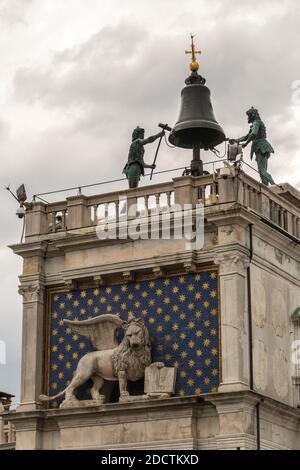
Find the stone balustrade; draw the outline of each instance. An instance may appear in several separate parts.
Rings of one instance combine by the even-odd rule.
[[[279,187],[270,188],[261,184],[241,170],[237,173],[234,167],[223,167],[227,171],[218,170],[213,174],[204,175],[199,177],[188,176],[175,178],[171,181],[138,188],[118,191],[97,195],[89,196],[81,195],[69,197],[64,201],[46,204],[42,202],[34,202],[31,209],[26,212],[25,242],[35,241],[41,235],[42,235],[95,226],[102,220],[108,217],[118,222],[121,215],[127,212],[131,217],[136,214],[131,210],[135,204],[138,211],[154,209],[160,211],[165,206],[169,206],[174,203],[194,205],[202,200],[205,207],[219,206],[225,209],[224,204],[238,204],[256,213],[268,221],[276,228],[276,226],[298,239],[300,238],[300,193],[293,188],[293,199],[286,198],[286,191],[281,192]]]

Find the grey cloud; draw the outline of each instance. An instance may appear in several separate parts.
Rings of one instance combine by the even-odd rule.
[[[0,0],[0,22],[2,22],[2,25],[7,25],[12,26],[18,24],[26,24],[25,13],[28,7],[32,5],[35,0]]]

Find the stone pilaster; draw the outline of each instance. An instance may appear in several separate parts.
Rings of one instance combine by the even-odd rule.
[[[247,312],[246,268],[249,266],[249,259],[247,255],[237,250],[232,251],[218,252],[213,261],[219,266],[221,321],[221,340],[222,374],[219,391],[235,391],[249,389],[249,356],[248,335]]]
[[[44,320],[44,304],[45,290],[43,285],[40,280],[30,282],[26,282],[19,287],[19,292],[23,297],[23,317],[22,340],[22,363],[21,386],[21,403],[16,411],[28,411],[38,408],[38,396],[42,393],[43,361]]]

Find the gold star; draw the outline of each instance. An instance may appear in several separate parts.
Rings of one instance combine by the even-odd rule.
[[[208,301],[204,301],[203,304],[205,308],[208,308],[209,306],[209,302]]]
[[[149,319],[149,323],[152,324],[155,322],[155,318],[154,317],[150,317]]]
[[[121,309],[124,310],[128,309],[127,308],[127,307],[126,303],[122,303],[121,305]]]
[[[61,362],[64,358],[64,355],[63,354],[59,354],[58,357],[58,358]]]
[[[65,302],[61,302],[59,305],[59,308],[63,310],[65,307]]]
[[[79,344],[79,348],[82,349],[86,348],[85,347],[85,343],[83,342],[82,342]]]
[[[215,271],[210,274],[211,279],[216,279],[217,275],[217,272]]]
[[[85,298],[87,295],[87,293],[84,289],[82,292],[81,290],[80,296],[81,298]]]
[[[171,336],[172,335],[168,334],[166,335],[165,336],[165,340],[167,341],[171,341]]]
[[[163,350],[163,346],[164,345],[160,344],[159,345],[158,344],[156,348],[158,352],[162,352]]]
[[[140,301],[136,301],[138,302],[135,302],[135,307],[138,308],[141,306],[141,302]]]
[[[182,358],[186,358],[187,356],[187,352],[186,351],[182,351],[180,354]]]
[[[217,348],[212,348],[211,353],[213,353],[211,354],[215,356],[219,353],[218,352]]]
[[[148,312],[145,308],[143,311],[142,309],[142,315],[145,316],[146,316]]]
[[[55,346],[52,346],[52,352],[56,352],[58,349],[57,345],[53,345]]]
[[[210,344],[210,339],[206,338],[207,339],[204,339],[203,343],[205,347],[208,347]]]
[[[72,293],[68,293],[67,295],[67,299],[70,300],[73,298],[73,294]]]
[[[190,291],[190,292],[194,290],[194,285],[193,284],[189,284],[188,287],[188,291]]]
[[[196,362],[192,359],[190,359],[188,365],[189,363],[189,365],[191,368],[194,367],[195,363]]]
[[[157,289],[156,291],[156,295],[159,296],[163,295],[162,294],[162,289]]]
[[[121,291],[124,292],[128,291],[127,290],[127,286],[126,285],[122,285],[121,287]]]
[[[70,317],[72,314],[71,310],[67,310],[66,315],[68,317]]]
[[[179,366],[179,362],[177,360],[173,363],[173,367],[178,368]]]
[[[166,278],[163,282],[163,283],[165,286],[169,286],[170,282],[170,280]]]
[[[78,337],[77,333],[76,335],[75,333],[72,338],[73,338],[74,341],[77,341]]]
[[[172,327],[172,328],[174,331],[178,330],[179,327],[177,323],[174,323]]]
[[[180,319],[183,320],[186,318],[186,315],[183,311],[180,315]]]
[[[100,303],[102,304],[106,303],[106,297],[102,296],[100,299]]]
[[[205,360],[205,365],[208,366],[211,364],[211,360],[208,358],[206,359]]]
[[[202,350],[198,350],[197,349],[196,354],[198,357],[202,356],[203,352]]]
[[[205,377],[204,382],[207,386],[210,382],[210,378],[209,377]]]
[[[198,310],[198,311],[195,312],[195,316],[198,320],[202,315],[202,312]]]
[[[188,328],[191,329],[193,329],[195,326],[195,322],[194,321],[190,321],[188,324]]]
[[[216,296],[217,295],[215,290],[210,292],[210,296],[211,298],[215,298]]]
[[[99,294],[99,289],[95,289],[93,292],[94,296],[98,296]]]
[[[51,315],[53,319],[57,319],[58,315],[57,312],[53,312]]]
[[[59,300],[59,296],[57,295],[54,296],[54,301],[58,301]]]
[[[186,298],[184,294],[181,294],[179,297],[180,302],[184,302]]]
[[[183,276],[179,277],[179,283],[181,283],[181,284],[185,282],[185,278],[186,277]]]
[[[78,357],[78,353],[76,352],[75,351],[72,355],[73,359],[77,359]]]
[[[188,305],[188,309],[191,310],[195,309],[194,308],[194,304],[192,303],[191,303]]]
[[[52,336],[56,336],[58,333],[57,329],[53,329],[52,332]]]
[[[65,365],[67,369],[70,369],[71,368],[71,364],[68,360],[68,363],[67,361]]]
[[[90,306],[92,306],[94,301],[92,300],[94,299],[88,299],[87,305],[88,304]]]
[[[107,287],[106,289],[106,293],[109,294],[111,294],[112,290],[111,287]]]
[[[152,281],[150,282],[149,283],[149,288],[154,288],[155,287],[155,283],[156,282]]]
[[[99,312],[99,308],[98,307],[94,307],[94,313],[98,314],[97,313]]]
[[[208,320],[204,321],[204,325],[205,327],[209,327],[210,326],[210,322],[211,321]]]
[[[207,290],[209,287],[209,283],[206,282],[202,284],[202,288],[205,290]]]
[[[154,299],[150,299],[149,302],[149,306],[154,306],[155,304],[155,300]]]
[[[73,347],[69,344],[67,344],[65,348],[65,350],[69,352],[72,348]]]
[[[187,383],[191,388],[194,384],[194,380],[193,379],[189,379],[187,382]]]
[[[202,299],[201,298],[201,293],[200,292],[196,292],[195,296],[194,296],[196,300]]]
[[[201,375],[203,374],[201,369],[197,369],[196,371],[196,375],[199,377],[203,376]]]
[[[157,332],[160,333],[163,331],[163,326],[162,325],[158,325],[156,329]]]
[[[215,376],[219,375],[218,374],[218,369],[214,368],[212,371],[212,375]]]
[[[120,298],[120,296],[119,295],[115,295],[113,298],[114,302],[118,302]]]
[[[79,301],[77,300],[76,300],[73,302],[73,306],[76,307],[80,306],[79,305]]]
[[[180,339],[183,340],[186,338],[186,335],[183,331],[180,335]]]
[[[53,382],[55,383],[52,383],[51,387],[53,390],[57,389],[58,386],[57,383]]]
[[[131,293],[129,293],[128,298],[130,300],[132,300],[134,297],[135,296]]]
[[[199,387],[195,389],[195,395],[200,396],[201,394],[201,390]]]
[[[59,372],[58,377],[61,381],[62,380],[64,376],[63,372]]]
[[[181,396],[184,396],[185,394],[185,392],[182,388],[179,392],[180,397]]]
[[[83,315],[86,313],[86,310],[83,308],[80,309],[80,314]]]
[[[112,306],[110,305],[109,304],[106,308],[107,312],[111,312],[112,310]]]
[[[157,308],[156,312],[158,313],[156,314],[161,314],[163,310],[162,309],[160,306],[159,308]]]
[[[170,304],[170,298],[169,297],[165,297],[164,299],[164,303],[166,304]]]
[[[55,362],[52,366],[52,370],[54,371],[58,369],[57,363],[56,365]]]
[[[210,331],[211,336],[215,336],[217,333],[216,329],[214,328],[213,327]]]
[[[140,285],[138,282],[135,286],[135,288],[136,290],[140,290]]]
[[[189,348],[193,349],[191,348],[193,348],[195,344],[193,340],[190,340],[188,344]]]
[[[201,279],[201,278],[200,274],[196,274],[198,275],[195,275],[195,281],[200,281]]]
[[[170,315],[167,314],[167,316],[166,314],[164,318],[165,322],[169,322],[171,319]]]
[[[179,309],[180,308],[176,305],[173,305],[172,309],[175,314]]]
[[[164,358],[165,358],[166,361],[170,361],[172,358],[173,357],[169,354],[165,354]]]
[[[177,286],[175,286],[172,288],[172,292],[175,294],[178,293],[179,289]]]
[[[217,313],[217,311],[214,307],[210,312],[212,316],[215,316]]]
[[[58,340],[61,345],[64,341],[64,338],[63,337],[59,337],[59,340]]]
[[[177,351],[179,348],[179,346],[177,342],[176,342],[172,344],[172,347],[174,351]]]
[[[187,374],[186,373],[184,370],[182,371],[180,371],[180,376],[183,378],[185,378]]]

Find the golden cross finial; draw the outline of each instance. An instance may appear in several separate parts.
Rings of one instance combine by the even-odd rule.
[[[187,54],[191,54],[192,56],[192,61],[190,65],[190,70],[193,72],[197,72],[199,68],[199,65],[196,59],[196,54],[201,54],[201,52],[200,50],[196,50],[195,47],[193,39],[194,39],[194,35],[191,34],[191,39],[192,41],[191,46],[191,50],[186,50],[185,53]]]

